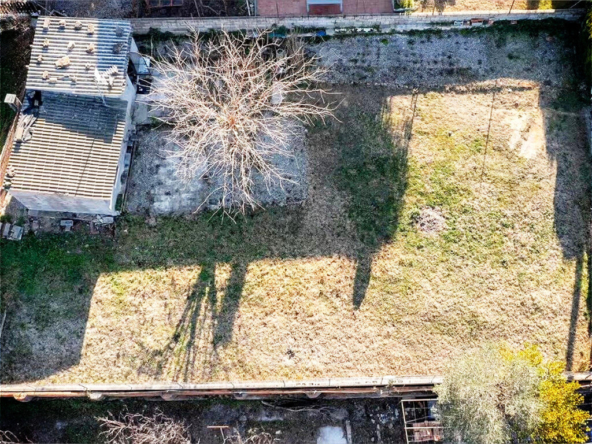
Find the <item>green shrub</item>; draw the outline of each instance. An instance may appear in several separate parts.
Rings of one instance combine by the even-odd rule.
[[[445,436],[451,441],[472,444],[527,443],[586,443],[586,423],[590,415],[579,408],[585,398],[577,392],[579,383],[568,382],[564,374],[565,363],[558,361],[545,361],[541,352],[537,346],[529,345],[516,350],[503,343],[488,345],[452,360],[445,372],[443,383],[434,389],[438,395]]]

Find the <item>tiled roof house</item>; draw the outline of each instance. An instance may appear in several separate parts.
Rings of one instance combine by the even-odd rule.
[[[124,21],[51,17],[40,17],[37,22],[27,79],[25,100],[22,106],[4,184],[8,193],[30,210],[115,215],[117,197],[121,190],[121,174],[123,170],[130,120],[131,107],[135,98],[135,89],[127,75],[130,51],[135,47],[129,22]]]

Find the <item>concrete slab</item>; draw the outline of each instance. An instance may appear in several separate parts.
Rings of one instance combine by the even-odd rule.
[[[220,185],[215,177],[200,180],[198,171],[195,178],[190,180],[183,180],[178,173],[179,158],[174,155],[177,148],[166,140],[166,130],[151,128],[140,133],[136,155],[132,162],[131,173],[128,186],[128,200],[126,206],[127,212],[145,215],[188,215],[203,210],[217,210],[221,199],[218,190]],[[305,140],[305,131],[302,127],[287,150],[291,152],[291,156],[277,156],[269,161],[276,165],[291,182],[275,183],[268,188],[262,179],[254,178],[255,182],[254,192],[262,205],[287,205],[304,201],[307,195],[306,179],[307,163],[304,146]]]

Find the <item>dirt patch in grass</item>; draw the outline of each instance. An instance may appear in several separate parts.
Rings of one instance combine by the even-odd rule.
[[[446,222],[445,218],[440,210],[428,207],[423,209],[419,214],[416,220],[416,223],[419,230],[424,233],[431,234],[439,233],[446,228]]]
[[[77,234],[67,237],[26,238],[20,243],[2,244],[2,289],[9,315],[3,336],[2,382],[138,382],[160,380],[194,381],[296,378],[390,374],[438,374],[449,357],[487,341],[507,340],[510,344],[538,343],[547,356],[566,360],[573,370],[587,369],[590,358],[586,308],[587,282],[586,234],[589,218],[589,171],[582,106],[562,107],[564,91],[542,87],[538,82],[506,80],[426,92],[363,86],[340,88],[343,100],[337,120],[309,129],[309,198],[302,206],[258,212],[234,223],[207,214],[196,218],[160,218],[153,227],[132,216],[119,222],[114,241]],[[447,221],[442,231],[426,234],[415,222],[425,208],[438,208]]]

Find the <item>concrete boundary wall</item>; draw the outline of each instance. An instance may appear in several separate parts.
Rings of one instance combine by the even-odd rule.
[[[511,13],[500,11],[486,11],[444,12],[440,14],[420,13],[409,15],[392,14],[384,15],[320,16],[296,17],[231,17],[219,18],[175,19],[165,18],[131,19],[133,33],[138,34],[147,34],[151,28],[164,32],[170,32],[174,34],[184,34],[190,28],[203,32],[223,29],[229,31],[267,29],[275,27],[284,27],[288,29],[305,28],[325,29],[329,32],[337,28],[370,28],[377,27],[384,32],[431,28],[474,19],[503,20],[540,20],[550,18],[558,18],[568,20],[578,20],[586,13],[584,9],[567,10],[515,11]]]
[[[335,399],[360,398],[377,398],[422,395],[433,395],[433,387],[443,382],[441,376],[378,376],[380,377],[340,378],[323,378],[308,380],[260,381],[248,382],[220,382],[196,384],[179,382],[143,384],[53,384],[38,386],[25,384],[7,385],[0,385],[0,397],[14,398],[20,401],[27,401],[37,398],[87,398],[93,400],[132,398],[151,398],[167,400],[197,399],[220,396],[230,396],[240,400],[269,399],[284,397],[295,397]],[[592,383],[592,373],[567,373],[568,380],[579,382],[583,391],[589,391]]]
[[[442,378],[437,376],[379,376],[381,377],[341,378],[323,378],[308,380],[291,380],[269,381],[219,382],[195,384],[180,382],[174,382],[139,384],[53,384],[38,386],[25,384],[7,385],[0,385],[0,397],[12,397],[23,402],[35,398],[52,398],[85,397],[96,400],[109,398],[144,397],[159,397],[165,400],[214,396],[233,396],[238,399],[260,399],[281,396],[303,396],[311,398],[327,395],[378,397],[391,396],[398,394],[412,392],[430,392],[434,385],[442,382]]]

